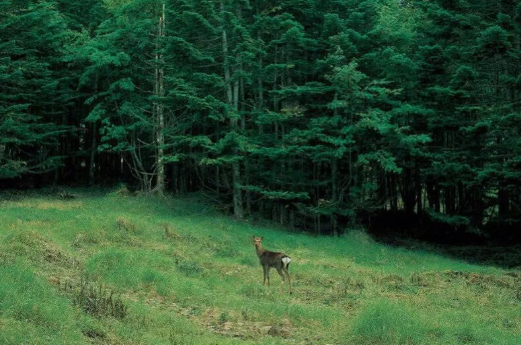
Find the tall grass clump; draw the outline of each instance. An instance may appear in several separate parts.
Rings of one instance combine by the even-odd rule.
[[[102,284],[94,284],[84,277],[83,277],[78,286],[74,286],[71,284],[67,284],[61,289],[71,295],[73,303],[79,307],[87,314],[97,317],[109,316],[118,319],[123,319],[128,313],[128,308],[119,295],[114,290],[105,288]]]
[[[413,345],[425,343],[425,335],[429,333],[429,328],[419,320],[419,313],[401,304],[384,299],[380,299],[369,304],[366,308],[357,318],[354,322],[352,329],[352,333],[356,344],[365,345]]]

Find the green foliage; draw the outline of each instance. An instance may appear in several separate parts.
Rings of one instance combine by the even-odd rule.
[[[16,181],[29,187],[57,181],[92,184],[126,180],[144,191],[190,192],[203,190],[238,217],[261,215],[293,228],[338,235],[347,224],[368,222],[367,214],[404,211],[408,216],[430,217],[422,211],[427,208],[448,219],[456,219],[464,227],[486,229],[489,220],[520,222],[520,106],[520,6],[509,0],[500,4],[483,1],[356,1],[282,0],[276,3],[257,1],[231,1],[87,0],[80,2],[60,0],[0,1],[0,181],[4,186]],[[497,235],[507,241],[520,236],[508,229],[509,236]]]
[[[309,199],[309,195],[306,193],[294,193],[283,191],[271,191],[255,186],[243,186],[242,189],[252,192],[258,193],[270,199],[281,200],[304,200]]]
[[[432,210],[427,209],[427,212],[432,219],[443,224],[446,224],[454,228],[462,228],[469,225],[469,220],[467,217],[455,215],[452,216],[441,213],[436,212]]]
[[[478,45],[478,49],[488,55],[501,54],[505,53],[511,48],[511,44],[508,39],[508,33],[504,29],[499,26],[495,25],[488,28],[481,32],[480,36],[477,40]]]
[[[11,1],[1,1],[0,6],[0,40],[4,43],[0,44],[0,82],[3,88],[0,97],[0,178],[13,178],[29,173],[39,173],[51,171],[60,166],[61,157],[55,149],[59,138],[65,131],[66,127],[54,122],[54,117],[65,113],[66,105],[71,99],[69,86],[62,82],[59,70],[63,50],[62,46],[70,35],[62,15],[46,2],[36,3],[29,1],[11,5]]]

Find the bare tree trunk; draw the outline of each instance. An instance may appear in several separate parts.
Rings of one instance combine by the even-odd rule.
[[[222,46],[224,62],[224,72],[227,97],[227,102],[234,111],[234,113],[230,121],[233,132],[238,130],[238,121],[237,116],[239,113],[238,109],[239,89],[239,84],[237,80],[232,84],[231,76],[232,77],[231,69],[228,57],[228,44],[227,33],[223,22],[222,35]],[[232,164],[233,188],[233,197],[234,215],[238,218],[243,218],[244,213],[243,208],[242,194],[241,187],[242,183],[241,179],[240,162],[235,160]],[[224,2],[221,0],[220,5],[222,19],[224,22]],[[234,151],[235,156],[239,153],[236,147]]]
[[[89,186],[90,186],[94,185],[95,181],[95,161],[98,143],[97,145],[97,121],[92,122],[92,141],[90,157],[89,166],[89,178],[88,182]],[[96,74],[95,83],[95,89],[97,93],[98,91],[98,74]]]
[[[331,198],[336,208],[339,201],[338,198],[338,162],[337,158],[333,158],[331,162],[331,176],[332,186],[331,184],[332,192]],[[336,237],[338,236],[338,232],[337,219],[335,214],[331,214],[331,224],[334,236]]]
[[[155,191],[162,193],[164,192],[165,171],[164,160],[164,130],[165,126],[164,107],[162,101],[156,101],[155,107],[156,107],[157,124],[156,131],[157,152],[156,163],[157,173]],[[156,76],[156,87],[155,85],[156,96],[160,97],[164,97],[165,92],[164,89],[164,78],[163,55],[160,49],[162,48],[160,41],[165,37],[165,3],[163,3],[158,25],[158,34],[156,48],[156,63],[161,65],[156,66],[155,74]]]
[[[92,141],[90,157],[89,168],[89,183],[88,181],[89,186],[90,186],[94,185],[95,181],[95,161],[97,149],[97,121],[94,121],[92,125]]]

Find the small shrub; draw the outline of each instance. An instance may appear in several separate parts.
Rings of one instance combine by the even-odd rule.
[[[114,290],[105,288],[100,284],[94,284],[85,279],[82,279],[78,287],[74,287],[69,283],[65,285],[65,291],[72,294],[74,304],[78,306],[86,313],[93,316],[98,317],[110,316],[118,319],[122,319],[126,317],[128,313],[128,309],[121,298],[115,294]]]
[[[218,322],[222,324],[229,321],[230,320],[230,316],[228,312],[226,311],[224,311],[220,314]]]

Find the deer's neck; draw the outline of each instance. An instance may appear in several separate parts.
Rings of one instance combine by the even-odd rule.
[[[263,255],[261,254],[264,254],[266,250],[261,246],[263,245],[260,245],[256,247],[256,252],[258,257],[259,255],[259,257]]]

